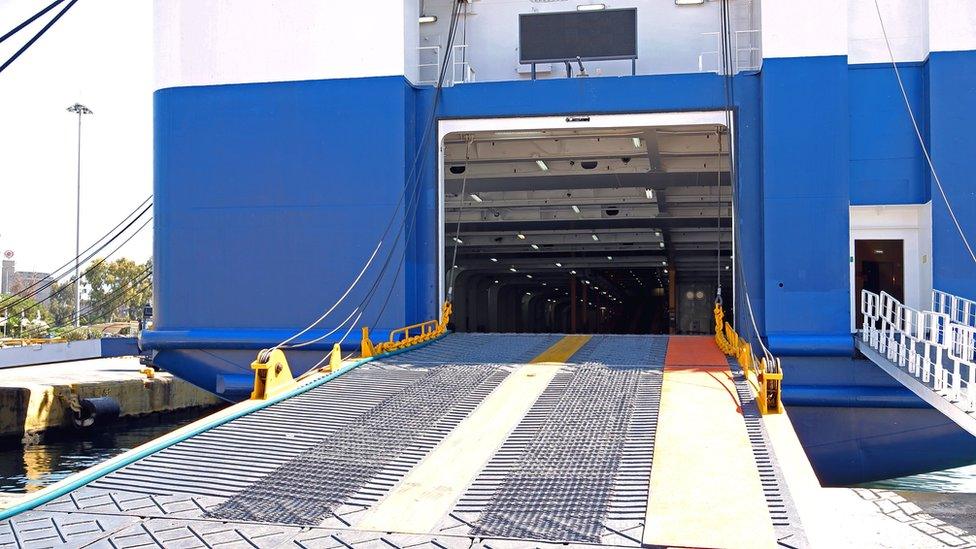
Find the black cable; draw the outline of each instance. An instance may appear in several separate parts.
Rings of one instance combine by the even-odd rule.
[[[427,144],[427,138],[436,120],[436,111],[446,72],[448,55],[451,49],[457,28],[457,22],[462,2],[458,1],[453,10],[446,48],[440,72],[435,89],[435,93],[425,130],[419,143],[412,168],[399,202],[404,198],[408,198],[398,232],[379,272],[372,282],[366,294],[359,302],[359,310],[364,311],[366,306],[374,297],[395,254],[396,246],[401,236],[407,235],[404,239],[404,246],[398,262],[398,266],[385,301],[374,321],[367,325],[375,325],[378,321],[388,304],[404,261],[408,239],[413,230],[417,218],[410,213],[419,205],[420,187],[419,175],[426,162],[426,156],[422,156]],[[408,197],[406,193],[414,179],[415,173],[418,179]],[[394,211],[394,216],[399,209],[399,205]],[[390,221],[390,227],[395,218]]]
[[[118,300],[119,296],[124,296],[125,292],[143,282],[153,273],[151,267],[147,267],[137,273],[133,279],[106,296],[104,300],[96,304],[89,303],[82,315],[91,315],[92,311],[99,309],[100,314],[104,314],[104,306]],[[73,322],[52,327],[48,327],[47,331],[58,330],[72,326]],[[28,335],[34,335],[41,332],[28,332]]]
[[[126,297],[129,291],[135,289],[152,277],[152,268],[147,268],[138,273],[134,278],[108,295],[104,296],[103,300],[90,305],[84,313],[85,322],[91,323],[93,318],[104,314],[110,311],[109,306],[116,306],[120,300]]]
[[[735,222],[737,213],[735,205],[739,186],[737,175],[736,158],[734,151],[734,142],[730,140],[729,159],[732,190],[731,196],[733,212],[733,240],[736,246],[732,249],[735,268],[741,282],[748,315],[756,339],[766,357],[770,359],[768,368],[775,368],[777,364],[762,338],[752,306],[748,288],[748,282],[745,275],[741,253],[740,223]],[[731,110],[735,104],[731,56],[730,50],[731,46],[729,0],[722,0],[721,11],[725,47],[723,58],[727,68],[725,78],[726,124],[731,136],[732,118]]]
[[[426,141],[426,136],[436,120],[436,112],[443,83],[447,64],[447,53],[445,53],[445,60],[435,89],[435,93],[428,123],[428,127],[421,142],[418,147],[418,156],[419,162],[414,166],[420,168],[425,162],[427,157],[421,157],[421,152],[425,149]],[[406,238],[405,244],[395,273],[382,305],[371,325],[376,325],[388,305],[404,262],[406,251]],[[450,52],[456,35],[458,18],[463,2],[459,0],[452,12],[452,17],[446,47],[446,52]],[[362,302],[361,308],[365,310],[365,305],[370,302],[377,289],[393,255],[393,248],[390,252],[379,275]],[[409,216],[409,205],[403,219],[405,226],[410,217],[409,227],[406,231],[408,235],[413,229],[413,225],[416,221],[415,216]],[[420,187],[419,178],[414,190],[416,195]]]
[[[457,19],[463,0],[457,0],[456,6],[452,13],[448,40],[436,86],[432,109],[420,141],[417,152],[413,158],[411,170],[406,178],[404,187],[399,196],[396,206],[384,231],[381,236],[381,240],[385,239],[396,218],[396,215],[407,196],[408,191],[415,176],[419,178],[419,164],[422,160],[421,156],[425,148],[429,134],[436,120],[436,111],[446,74],[450,52],[453,42]],[[416,186],[410,196],[416,196],[419,189],[419,180]],[[402,229],[406,221],[405,215],[400,225]],[[408,209],[410,200],[406,202]]]
[[[734,73],[733,75],[734,67],[731,50],[732,46],[730,19],[728,0],[722,0],[721,9],[721,23],[723,39],[723,58],[724,86],[726,107],[725,111],[726,123],[726,127],[731,133],[732,116],[731,111],[734,105],[734,88],[733,83]],[[733,148],[730,141],[729,159],[730,161],[730,174],[734,182],[735,180],[735,165],[734,161]]]
[[[15,27],[0,38],[0,43],[1,43],[18,32],[55,7],[63,2],[65,0],[56,0],[46,7]]]
[[[80,273],[76,282],[103,263],[113,254],[137,235],[140,231],[146,227],[152,218],[148,219],[140,227],[108,254],[103,258],[101,258],[88,267],[84,272]],[[0,304],[0,307],[7,308],[14,307],[30,299],[58,282],[53,279],[30,295],[21,297],[12,303],[6,303]],[[87,256],[84,261],[87,261],[110,244],[120,236],[148,210],[148,207],[144,212],[132,220],[125,228],[96,250]],[[65,285],[53,292],[46,298],[25,309],[25,311],[33,309],[64,291],[70,285]]]
[[[64,268],[70,270],[77,260],[113,233],[152,199],[152,195],[150,195],[132,211],[128,214],[117,224],[105,234],[95,241],[79,254],[71,259],[48,275],[51,279],[59,280],[68,274],[68,272],[60,273]],[[31,292],[34,287],[44,283],[44,278],[34,282],[19,291],[0,300],[0,307],[4,306],[6,301],[8,301],[15,297],[21,296]],[[143,215],[153,205],[149,203],[148,207],[137,215],[137,219]]]
[[[725,110],[726,126],[730,139],[729,159],[730,183],[733,196],[735,192],[734,186],[736,180],[732,140],[731,142],[732,116],[731,112],[734,106],[734,90],[733,85],[734,67],[731,49],[732,45],[728,0],[723,0],[720,6],[722,45],[723,84],[726,107]],[[717,218],[718,228],[717,274],[718,290],[716,302],[722,305],[721,286],[721,200],[719,200]],[[718,132],[719,162],[721,162],[722,134]],[[719,189],[719,199],[721,198],[721,174],[720,165],[718,171],[719,175],[717,185]]]
[[[731,50],[732,45],[730,21],[727,0],[722,0],[720,7],[721,69],[723,80],[723,88],[725,99],[725,110],[726,126],[730,136],[730,149],[729,153],[730,173],[730,184],[734,185],[735,180],[731,140],[732,117],[731,112],[734,103],[732,85],[732,79],[734,75],[734,65]],[[717,179],[716,184],[717,194],[717,206],[716,221],[717,225],[716,278],[717,288],[715,302],[719,306],[723,305],[721,278],[721,177],[722,135],[719,130],[716,134],[718,140],[719,164],[716,169]]]
[[[107,295],[99,303],[89,303],[79,316],[80,318],[84,317],[86,323],[91,320],[92,313],[97,311],[100,315],[106,312],[106,307],[115,303],[131,289],[136,288],[151,277],[153,272],[152,267],[146,267],[135,275],[131,280]],[[49,330],[57,330],[72,327],[73,321],[66,324],[50,327]],[[151,280],[149,286],[151,288]]]
[[[69,4],[56,15],[47,23],[25,44],[16,52],[2,65],[0,65],[0,74],[21,55],[28,49],[62,17],[78,0],[71,0]]]
[[[72,328],[58,335],[62,337],[79,329],[89,327],[92,319],[90,315],[95,309],[90,309],[85,314],[90,316],[83,320],[79,326],[75,327],[69,324],[47,329],[49,332],[66,328]],[[124,291],[114,298],[112,302],[104,301],[100,306],[97,317],[111,311],[111,308],[105,308],[110,305],[113,307],[117,305],[119,300],[126,296]],[[151,281],[141,286],[135,286],[146,282],[151,273],[134,282],[137,284],[125,290],[132,289],[139,292],[152,288]],[[124,322],[122,321],[107,321],[110,322]]]
[[[722,135],[720,131],[716,132],[718,151],[718,165],[716,168],[716,174],[717,210],[716,215],[717,231],[716,244],[717,248],[716,253],[716,280],[717,288],[716,303],[722,304],[721,262],[722,244],[721,216],[722,204],[721,171],[722,147]]]
[[[399,225],[398,231],[381,269],[364,298],[360,302],[361,306],[369,302],[379,284],[395,253],[396,245],[403,234],[411,209],[415,207],[420,198],[420,167],[424,164],[426,159],[422,157],[432,128],[436,120],[436,111],[439,101],[448,65],[448,61],[457,27],[456,23],[464,0],[457,0],[452,13],[450,28],[446,49],[442,58],[441,68],[436,85],[432,108],[422,136],[418,144],[417,151],[411,163],[411,169],[405,181],[404,187],[400,194],[386,226],[379,240],[379,245],[383,244],[395,222],[399,211],[404,205],[404,214]],[[323,319],[321,318],[304,329],[308,330],[316,325]],[[411,192],[411,182],[417,180]],[[407,237],[404,241],[406,247]]]
[[[86,254],[125,223],[130,217],[138,212],[152,196],[146,199],[134,210],[128,214],[116,225],[105,234],[95,241],[78,255],[72,258],[67,262],[50,273],[47,277],[59,280],[68,275],[76,260]],[[24,295],[30,292],[37,286],[44,282],[43,279],[34,282],[20,290],[4,298],[4,300],[7,300]],[[146,213],[147,209],[137,214],[137,219]],[[0,306],[3,306],[4,302],[0,300]],[[150,203],[149,207],[153,206]],[[65,272],[60,272],[65,269]]]
[[[432,106],[424,132],[418,144],[418,149],[413,159],[411,170],[406,178],[404,188],[399,197],[397,205],[381,238],[385,238],[391,228],[402,203],[407,196],[408,191],[413,183],[413,188],[405,206],[405,214],[400,223],[400,232],[407,223],[408,212],[415,199],[419,199],[420,181],[420,168],[426,160],[422,155],[426,147],[429,134],[436,121],[436,112],[448,66],[448,62],[456,30],[456,25],[463,0],[458,0],[452,13],[448,38],[439,75],[435,88],[435,93]],[[387,258],[392,257],[394,247],[391,247]]]
[[[152,217],[150,217],[133,233],[111,251],[103,257],[94,262],[85,272],[80,274],[79,278],[83,277],[104,263],[130,241],[152,221]],[[44,299],[23,310],[28,311],[40,306],[49,301],[71,286],[69,283],[54,291]]]
[[[447,301],[453,301],[453,291],[457,276],[456,263],[457,253],[461,242],[459,237],[461,229],[464,206],[464,198],[466,191],[466,180],[468,175],[467,170],[469,165],[471,141],[466,144],[464,171],[459,197],[460,201],[458,212],[451,265],[451,275],[449,284],[447,290]]]
[[[0,307],[13,307],[36,296],[40,293],[49,288],[65,277],[65,275],[56,278],[49,278],[47,282],[29,294],[21,296],[12,302],[8,301],[0,304]],[[117,239],[147,212],[149,208],[148,207],[135,218],[134,218],[120,231],[107,241],[86,256],[79,262],[84,262],[88,261]],[[148,219],[136,232],[129,236],[117,247],[108,255],[112,254],[131,239],[148,224]],[[106,256],[89,267],[85,272],[78,275],[79,280],[108,257]]]

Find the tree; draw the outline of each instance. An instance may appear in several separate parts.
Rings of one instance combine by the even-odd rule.
[[[0,332],[7,337],[43,337],[47,335],[47,327],[52,319],[43,305],[38,306],[37,302],[30,298],[22,300],[15,296],[1,296],[0,303],[4,304],[0,309]],[[32,322],[39,318],[40,322]]]
[[[75,296],[74,285],[70,280],[62,283],[55,283],[51,288],[51,295],[46,304],[54,326],[64,326],[73,323],[75,307]]]
[[[127,258],[121,258],[111,262],[96,259],[83,278],[89,289],[87,303],[81,310],[86,324],[132,320],[138,319],[143,305],[151,299],[151,260],[143,264],[139,264]]]

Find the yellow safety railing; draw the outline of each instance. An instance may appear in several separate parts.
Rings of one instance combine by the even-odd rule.
[[[317,372],[326,373],[336,372],[343,367],[340,345],[336,343],[329,355],[329,363],[321,368],[314,368],[302,376],[295,378],[292,373],[283,349],[278,347],[261,350],[251,367],[255,374],[253,390],[251,396],[251,400],[266,400],[291,388],[308,376]],[[362,350],[361,355],[365,359],[388,352],[405,349],[418,344],[430,341],[444,334],[452,311],[451,302],[446,302],[442,309],[441,318],[400,328],[391,332],[389,340],[375,345],[370,341],[368,328],[363,328]]]
[[[362,327],[361,357],[366,358],[393,351],[402,350],[434,339],[442,335],[446,332],[452,309],[451,302],[445,302],[441,312],[441,318],[437,320],[432,320],[404,327],[391,331],[388,341],[382,342],[374,345],[369,336],[368,328]]]
[[[768,355],[757,359],[750,344],[738,335],[729,323],[724,321],[724,312],[720,303],[716,303],[714,310],[716,326],[715,341],[720,350],[728,356],[735,357],[743,371],[746,378],[758,393],[757,404],[762,414],[776,414],[782,412],[781,392],[783,375],[779,359]]]

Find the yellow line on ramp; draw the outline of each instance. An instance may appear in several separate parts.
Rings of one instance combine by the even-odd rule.
[[[554,363],[564,363],[580,349],[584,345],[593,337],[589,335],[567,335],[554,344],[545,351],[531,360],[529,364]]]
[[[713,548],[755,548],[776,546],[771,520],[743,419],[738,411],[734,385],[728,376],[729,369],[695,368],[665,369],[651,476],[643,542],[652,545]]]
[[[511,374],[382,500],[366,513],[356,528],[383,532],[428,533],[433,531],[532,406],[559,370],[558,365],[564,363],[589,340],[591,336],[567,336]]]

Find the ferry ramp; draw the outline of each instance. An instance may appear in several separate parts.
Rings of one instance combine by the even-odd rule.
[[[576,546],[801,547],[808,545],[793,493],[813,476],[791,431],[761,415],[743,371],[718,350],[712,337],[575,335],[451,334],[418,349],[348,367],[324,383],[312,382],[300,393],[152,451],[43,504],[0,523],[0,546],[7,547],[537,547]],[[805,479],[787,482],[792,470]]]

